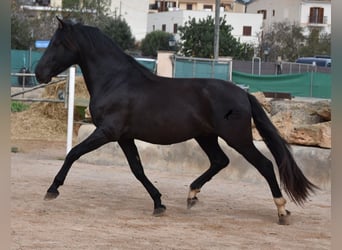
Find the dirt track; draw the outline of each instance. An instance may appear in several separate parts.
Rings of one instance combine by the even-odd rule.
[[[227,181],[219,175],[203,187],[202,191],[199,195],[200,202],[190,210],[185,209],[188,186],[195,177],[192,173],[188,173],[166,170],[146,170],[146,173],[163,194],[163,201],[167,208],[166,214],[162,217],[152,217],[152,201],[142,186],[133,176],[127,166],[100,166],[76,162],[70,172],[64,186],[60,188],[60,197],[52,201],[44,201],[43,197],[53,178],[61,166],[65,151],[64,143],[28,141],[16,141],[11,144],[19,147],[19,153],[12,153],[12,219],[12,249],[32,250],[39,249],[95,249],[99,250],[120,249],[270,249],[330,249],[331,233],[331,196],[329,190],[323,190],[317,193],[304,208],[298,207],[288,200],[287,209],[292,212],[292,224],[288,226],[281,226],[277,224],[276,210],[269,190],[265,183],[252,183],[247,180],[235,181]]]

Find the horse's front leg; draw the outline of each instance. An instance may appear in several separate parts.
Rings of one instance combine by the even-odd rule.
[[[97,128],[89,137],[71,149],[67,155],[63,164],[60,170],[54,179],[53,183],[52,183],[47,192],[44,199],[47,200],[55,199],[59,194],[58,190],[59,186],[63,185],[66,177],[73,163],[83,155],[98,148],[103,145],[111,141],[105,136],[102,130]]]
[[[156,188],[146,176],[144,172],[143,167],[141,163],[138,151],[133,139],[130,139],[126,140],[119,140],[118,142],[124,153],[128,161],[130,167],[132,171],[135,176],[143,185],[146,189],[150,195],[154,202],[154,208],[153,215],[158,216],[162,215],[165,212],[166,208],[161,202],[161,195],[157,188]]]

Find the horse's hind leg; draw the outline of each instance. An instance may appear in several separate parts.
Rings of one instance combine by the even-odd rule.
[[[228,136],[224,137],[225,141],[238,152],[246,158],[246,160],[252,164],[266,180],[271,190],[272,195],[276,206],[278,211],[279,220],[279,224],[289,224],[289,218],[290,212],[285,209],[285,205],[286,201],[283,197],[276,178],[272,162],[263,155],[255,146],[253,142],[251,131],[250,129],[247,129],[243,131],[241,129],[239,133],[232,133]],[[240,129],[244,128],[240,123],[239,128]]]
[[[162,214],[165,212],[166,208],[161,202],[161,195],[157,188],[156,188],[146,176],[144,172],[143,167],[140,160],[139,154],[133,139],[131,140],[132,139],[128,140],[119,140],[118,142],[124,153],[128,161],[130,167],[132,171],[135,176],[143,185],[146,189],[150,195],[154,202],[154,210],[153,215],[157,216]]]
[[[83,155],[98,148],[103,145],[110,141],[105,135],[101,129],[96,129],[90,136],[80,143],[71,149],[69,153],[68,153],[62,166],[55,178],[52,184],[49,188],[45,196],[45,200],[55,199],[59,194],[58,187],[64,184],[65,179],[73,163]]]
[[[214,135],[209,136],[204,136],[195,138],[198,143],[207,155],[209,159],[210,163],[209,169],[200,176],[194,181],[191,183],[187,201],[188,209],[195,205],[198,200],[196,196],[197,193],[200,192],[201,187],[207,182],[222,169],[229,164],[229,158],[225,154],[220,147],[218,143],[218,137]]]
[[[246,145],[241,145],[233,147],[240,153],[252,164],[253,164],[260,173],[266,180],[271,190],[272,195],[276,206],[278,211],[279,221],[280,224],[289,224],[288,220],[290,212],[285,209],[285,205],[286,201],[283,197],[278,184],[273,167],[272,162],[268,159],[255,147],[253,143]]]

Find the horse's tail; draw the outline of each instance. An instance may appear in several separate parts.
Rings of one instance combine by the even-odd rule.
[[[283,185],[285,191],[291,199],[297,204],[302,205],[307,199],[310,193],[312,193],[319,188],[308,180],[304,175],[296,163],[290,150],[290,147],[286,141],[281,137],[276,127],[272,123],[256,98],[252,95],[248,94],[249,99],[252,111],[252,115],[256,128],[274,157],[278,167],[280,180]]]

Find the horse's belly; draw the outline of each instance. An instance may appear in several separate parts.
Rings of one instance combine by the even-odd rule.
[[[136,139],[150,143],[154,144],[165,145],[169,145],[186,141],[187,140],[194,138],[194,136],[186,136],[188,137],[176,135],[172,136],[158,135],[154,135],[152,136],[147,137],[145,136],[137,136],[133,139]]]
[[[162,126],[158,126],[160,125],[146,127],[142,126],[130,134],[133,138],[155,144],[167,145],[182,142],[193,138],[202,134],[206,134],[210,133],[210,129],[205,127],[198,124],[185,123],[181,125],[171,124],[165,124]]]

